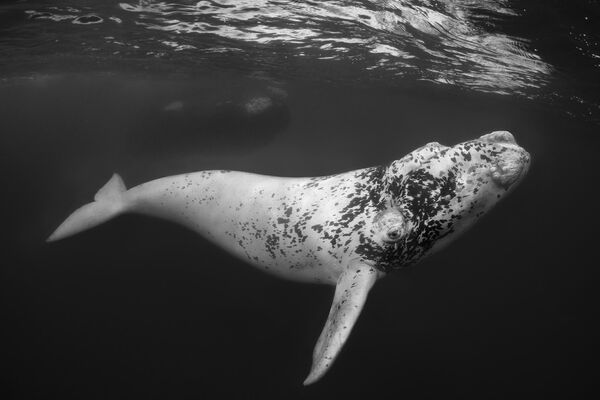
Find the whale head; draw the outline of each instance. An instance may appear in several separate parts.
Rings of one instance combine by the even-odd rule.
[[[496,131],[449,148],[436,143],[430,143],[390,165],[388,169],[386,194],[389,201],[389,207],[378,214],[374,221],[375,242],[380,250],[375,262],[381,270],[388,271],[415,263],[425,256],[443,247],[468,228],[517,186],[527,172],[530,162],[530,154],[517,144],[512,134],[505,131]]]

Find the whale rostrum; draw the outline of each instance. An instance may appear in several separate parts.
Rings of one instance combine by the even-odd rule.
[[[72,213],[49,237],[48,241],[59,240],[93,227],[124,213],[136,213],[158,217],[184,225],[243,260],[267,272],[290,280],[331,284],[337,286],[326,323],[314,349],[312,369],[303,384],[310,384],[321,378],[331,366],[346,341],[375,281],[393,271],[412,264],[447,244],[475,222],[516,186],[529,169],[530,157],[509,132],[498,131],[449,147],[432,142],[389,164],[327,176],[302,178],[287,178],[224,170],[204,171],[161,178],[127,189],[119,175],[115,174],[96,194],[93,201]]]

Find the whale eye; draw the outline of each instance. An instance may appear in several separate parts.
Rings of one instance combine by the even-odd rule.
[[[395,227],[391,228],[387,231],[385,241],[390,242],[395,242],[401,239],[402,235],[402,230],[398,227]]]
[[[374,220],[374,229],[376,233],[377,240],[389,244],[393,244],[398,242],[402,239],[406,237],[409,232],[409,227],[405,218],[401,211],[395,208],[389,208],[377,214]]]

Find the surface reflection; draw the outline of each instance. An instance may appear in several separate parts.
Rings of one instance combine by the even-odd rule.
[[[504,0],[484,1],[391,1],[387,0],[315,2],[311,1],[237,0],[168,2],[146,0],[134,2],[121,2],[102,10],[95,6],[92,14],[90,7],[55,6],[26,10],[30,19],[82,25],[110,25],[110,34],[104,35],[101,44],[84,43],[95,52],[124,56],[150,56],[184,61],[191,67],[215,63],[215,55],[232,56],[239,67],[291,70],[298,74],[307,74],[306,69],[298,66],[299,60],[319,60],[324,63],[336,63],[335,68],[349,68],[335,61],[349,62],[359,71],[377,79],[393,79],[399,76],[502,94],[515,93],[531,98],[548,80],[553,69],[538,57],[525,39],[505,34],[494,28],[495,24],[519,15]],[[143,27],[147,34],[131,34],[134,27]],[[114,29],[118,24],[128,29]]]

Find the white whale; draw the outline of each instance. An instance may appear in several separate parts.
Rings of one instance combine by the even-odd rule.
[[[231,171],[205,171],[157,179],[127,190],[120,177],[116,174],[96,194],[94,201],[73,212],[47,240],[58,240],[91,228],[123,213],[137,213],[158,217],[184,225],[233,254],[262,270],[290,280],[331,284],[336,286],[333,302],[324,328],[315,347],[311,371],[304,383],[309,384],[319,380],[332,364],[347,338],[375,281],[390,272],[416,262],[454,239],[514,188],[528,170],[530,156],[507,131],[497,131],[451,147],[430,143],[389,164],[328,176],[304,178],[286,178]]]

